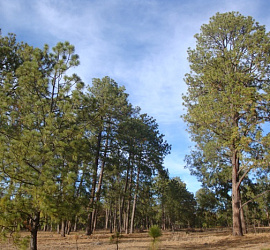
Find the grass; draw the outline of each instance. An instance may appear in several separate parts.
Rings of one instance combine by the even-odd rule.
[[[257,234],[251,233],[241,237],[232,237],[230,231],[217,231],[195,232],[191,232],[188,234],[184,231],[172,233],[173,232],[163,232],[159,239],[158,249],[175,249],[199,249],[203,250],[210,249],[229,249],[234,250],[238,249],[261,250],[270,250],[270,233],[261,233]],[[50,232],[38,232],[38,250],[57,249],[61,250],[68,249],[76,249],[81,250],[92,249],[103,250],[111,249],[113,250],[117,248],[116,244],[110,241],[111,234],[106,231],[99,231],[90,236],[86,236],[83,232],[72,233],[63,238],[59,234]],[[123,249],[134,250],[138,249],[143,250],[143,249],[147,250],[151,245],[152,239],[146,231],[142,233],[136,233],[127,235],[123,234],[121,240],[118,244],[119,249]],[[8,240],[4,242],[0,240],[0,250],[15,250],[16,248]],[[22,237],[27,237],[29,233],[21,233]]]

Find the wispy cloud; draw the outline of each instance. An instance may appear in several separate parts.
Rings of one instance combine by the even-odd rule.
[[[14,0],[10,1],[0,0],[0,23],[3,33],[12,32],[18,34],[18,38],[35,46],[42,46],[45,42],[52,46],[57,42],[67,40],[74,44],[80,57],[81,65],[75,70],[86,83],[90,84],[92,78],[109,75],[121,85],[125,85],[131,104],[140,106],[142,110],[155,118],[160,125],[161,133],[165,134],[166,138],[173,147],[172,153],[165,162],[171,173],[180,175],[189,182],[193,177],[188,178],[188,170],[184,169],[183,156],[188,153],[191,143],[188,135],[185,131],[185,126],[179,117],[183,112],[181,96],[186,90],[186,86],[183,80],[185,73],[189,73],[189,66],[187,60],[187,48],[195,46],[194,34],[199,32],[201,24],[208,22],[210,17],[217,12],[238,11],[245,15],[250,15],[263,24],[270,25],[270,21],[267,11],[269,7],[268,1],[258,0],[230,0],[223,2],[212,0],[196,0],[192,1],[176,0],[167,1],[123,0],[38,0]],[[195,187],[193,183],[188,188]]]

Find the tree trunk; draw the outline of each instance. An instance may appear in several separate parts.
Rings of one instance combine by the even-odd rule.
[[[267,208],[266,213],[268,223],[268,227],[270,227],[270,222],[268,209]]]
[[[99,203],[101,191],[102,186],[103,178],[104,171],[106,158],[108,146],[108,137],[107,137],[105,145],[104,154],[104,159],[103,159],[101,168],[99,178],[98,185],[96,193],[96,197],[95,204]],[[94,231],[96,226],[97,216],[97,207],[94,207],[92,217],[92,223],[93,227],[92,231]]]
[[[43,227],[43,231],[47,231],[48,227],[47,220],[47,216],[45,216],[45,219]]]
[[[124,205],[126,197],[127,197],[127,192],[129,176],[130,166],[130,155],[129,158],[127,170],[125,184],[123,196],[122,196],[120,204],[120,209],[119,213],[120,227],[121,227],[123,218]],[[125,225],[126,227],[125,219],[127,218],[124,218],[124,222],[123,224],[126,231]],[[121,228],[120,229],[119,227],[119,231],[121,234]]]
[[[126,217],[125,222],[126,220],[125,227],[125,233],[128,234],[129,232],[129,222],[130,214],[131,198],[132,183],[133,179],[133,172],[134,158],[134,154],[132,154],[132,162],[130,166],[131,166],[130,173],[129,183],[128,192],[128,198],[126,212]]]
[[[115,202],[114,215],[114,222],[113,225],[114,223],[113,228],[114,234],[116,232],[117,228],[117,202]]]
[[[126,231],[126,226],[125,228],[126,222],[126,217],[127,219],[126,215],[126,211],[124,211],[123,216],[123,230]]]
[[[175,226],[173,222],[171,225],[171,229],[173,233],[175,230]]]
[[[242,207],[240,210],[241,223],[242,225],[242,230],[245,235],[247,233],[247,229],[245,221],[244,210]],[[242,206],[241,199],[240,201],[240,208]]]
[[[134,223],[135,215],[136,205],[137,197],[137,193],[135,193],[133,203],[131,218],[130,227],[130,233],[132,234],[134,231]]]
[[[108,228],[109,216],[109,209],[106,208],[105,213],[106,213],[105,222],[105,230],[109,229]]]
[[[129,232],[129,221],[130,207],[130,199],[128,199],[128,201],[126,211],[125,226],[125,233],[128,234]]]
[[[131,217],[130,229],[130,233],[133,233],[134,231],[134,225],[135,213],[136,207],[137,195],[139,187],[139,181],[140,169],[138,166],[137,178],[136,187],[133,201],[133,205]]]
[[[90,235],[92,234],[93,226],[93,211],[95,198],[96,190],[97,175],[99,160],[100,155],[101,139],[101,132],[99,132],[97,140],[97,149],[96,153],[94,169],[93,176],[91,191],[91,195],[88,207],[90,211],[87,218],[86,235]]]
[[[110,233],[112,233],[113,229],[113,216],[112,207],[110,204]]]
[[[166,226],[165,213],[164,203],[163,200],[161,205],[162,211],[162,230],[166,230]]]
[[[76,214],[75,219],[73,230],[75,233],[77,231],[77,227],[78,217]]]
[[[238,174],[239,168],[239,161],[237,149],[233,151],[232,160],[232,203],[233,223],[233,235],[236,236],[243,236],[242,226],[241,221],[240,206],[241,196],[240,198],[239,172]]]
[[[72,225],[70,219],[68,222],[67,220],[66,227],[66,234],[69,235],[71,231],[71,227]]]
[[[96,228],[97,218],[97,214],[98,216],[97,209],[99,208],[95,207],[97,208],[94,208],[92,215],[92,234],[95,230]],[[97,205],[96,201],[95,204],[96,205]]]
[[[37,250],[37,234],[39,226],[40,218],[40,212],[36,212],[34,216],[30,219],[30,231],[31,235],[30,242],[30,250]]]
[[[121,206],[121,197],[120,195],[118,202],[118,214],[119,212],[118,220],[117,233],[118,231],[121,235],[122,227],[122,221]]]
[[[61,225],[61,236],[64,237],[65,237],[65,228],[66,224],[64,219],[63,218]]]

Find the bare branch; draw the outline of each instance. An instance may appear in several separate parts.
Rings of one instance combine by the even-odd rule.
[[[244,173],[239,180],[237,186],[238,189],[240,185],[243,180],[249,172],[253,166],[251,165]],[[238,173],[239,175],[239,170]]]

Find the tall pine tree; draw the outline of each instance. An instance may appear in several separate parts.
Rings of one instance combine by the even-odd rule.
[[[231,174],[232,194],[233,227],[233,235],[243,235],[241,223],[241,201],[240,192],[241,184],[251,170],[258,167],[263,167],[262,154],[263,146],[262,142],[264,134],[262,124],[269,121],[269,93],[270,59],[269,55],[270,41],[269,33],[266,33],[265,27],[257,23],[250,17],[245,17],[235,11],[222,14],[218,13],[210,19],[209,24],[202,25],[200,33],[195,35],[197,48],[188,50],[191,73],[186,75],[185,80],[188,86],[187,94],[183,97],[187,112],[183,119],[187,122],[192,139],[196,144],[196,151],[201,152],[199,156],[202,160],[202,168],[208,168],[208,172],[217,167],[226,172],[228,161],[231,170]],[[213,158],[213,152],[219,153]],[[207,162],[215,163],[207,166]]]

